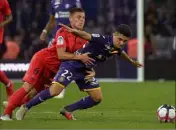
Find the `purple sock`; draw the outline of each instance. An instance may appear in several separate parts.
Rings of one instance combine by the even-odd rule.
[[[100,103],[101,102],[97,102],[93,100],[90,96],[86,97],[85,97],[78,101],[65,107],[64,107],[67,111],[72,112],[79,109],[85,109],[90,108]]]
[[[45,89],[47,90],[44,90],[37,94],[35,97],[25,104],[25,105],[27,108],[28,109],[29,109],[34,106],[39,104],[48,99],[52,98],[53,96],[50,95],[49,89]]]

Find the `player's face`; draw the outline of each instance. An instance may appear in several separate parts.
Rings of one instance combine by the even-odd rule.
[[[114,34],[113,37],[113,43],[116,48],[120,48],[124,46],[125,44],[129,39],[129,37],[127,37],[121,34]]]
[[[82,30],[84,26],[85,22],[85,13],[81,12],[77,12],[73,14],[72,14],[69,19],[72,27],[76,29]]]

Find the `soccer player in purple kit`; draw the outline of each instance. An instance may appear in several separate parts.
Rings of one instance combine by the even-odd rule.
[[[48,33],[49,32],[53,31],[53,38],[52,37],[49,43],[49,45],[51,45],[50,42],[51,44],[53,39],[54,40],[54,35],[55,37],[56,31],[61,27],[57,24],[61,23],[65,24],[69,24],[69,9],[72,8],[77,7],[81,7],[81,3],[80,0],[51,0],[50,5],[49,20],[42,32],[40,36],[40,39],[44,41],[45,41]],[[59,98],[63,98],[65,93],[65,90],[64,90],[56,97]],[[54,32],[53,30],[54,27]]]
[[[42,32],[40,36],[41,41],[42,40],[46,40],[47,34],[49,32],[53,30],[54,27],[53,37],[54,36],[55,36],[56,31],[60,28],[59,23],[69,24],[69,9],[75,7],[81,7],[81,3],[80,0],[51,0],[50,5],[51,3],[49,18],[49,20]]]
[[[75,55],[78,54],[88,53],[89,57],[93,58],[95,61],[91,64],[85,64],[81,63],[83,62],[70,60],[71,61],[63,61],[61,64],[60,68],[55,76],[54,80],[51,85],[49,89],[44,90],[37,95],[31,100],[27,103],[21,106],[19,110],[17,111],[16,116],[17,120],[22,120],[27,112],[34,106],[35,106],[46,100],[51,98],[58,94],[69,84],[73,81],[75,81],[79,88],[79,89],[88,93],[88,96],[83,98],[80,100],[72,104],[65,106],[62,110],[59,112],[69,120],[73,120],[75,119],[72,114],[74,111],[84,109],[90,108],[97,105],[98,104],[102,101],[102,94],[101,90],[97,81],[94,77],[90,80],[84,80],[85,73],[84,73],[86,69],[92,69],[92,68],[100,63],[102,63],[107,60],[107,59],[113,55],[118,55],[127,60],[128,62],[137,67],[142,67],[142,65],[138,62],[133,60],[121,49],[131,36],[131,30],[129,26],[123,24],[118,26],[115,32],[110,36],[105,36],[98,34],[90,34],[84,31],[73,29],[65,25],[61,24],[60,25],[64,27],[70,32],[88,41],[83,48],[82,48],[75,52]]]

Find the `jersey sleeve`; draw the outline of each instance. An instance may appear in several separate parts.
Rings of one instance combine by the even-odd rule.
[[[56,33],[55,42],[56,40],[56,48],[59,48],[64,47],[65,49],[66,45],[66,33],[63,29],[62,27],[61,29],[59,29]]]
[[[93,42],[102,43],[106,40],[106,37],[102,35],[98,34],[91,34],[91,40],[89,41]]]
[[[7,0],[4,0],[4,6],[3,11],[4,15],[10,15],[11,14],[11,10],[9,6],[9,4]]]
[[[55,14],[55,13],[52,2],[50,2],[49,13],[49,14],[54,16]]]

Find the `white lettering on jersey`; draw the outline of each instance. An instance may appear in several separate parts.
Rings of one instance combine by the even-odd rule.
[[[59,36],[57,40],[57,45],[63,45],[64,41],[63,37],[61,36]]]
[[[69,16],[69,12],[68,11],[66,12],[58,11],[60,12],[56,12],[55,14],[55,18],[68,18]]]
[[[92,34],[93,37],[100,37],[100,35],[98,34]]]
[[[54,4],[55,6],[60,4],[61,3],[60,0],[55,0]]]

